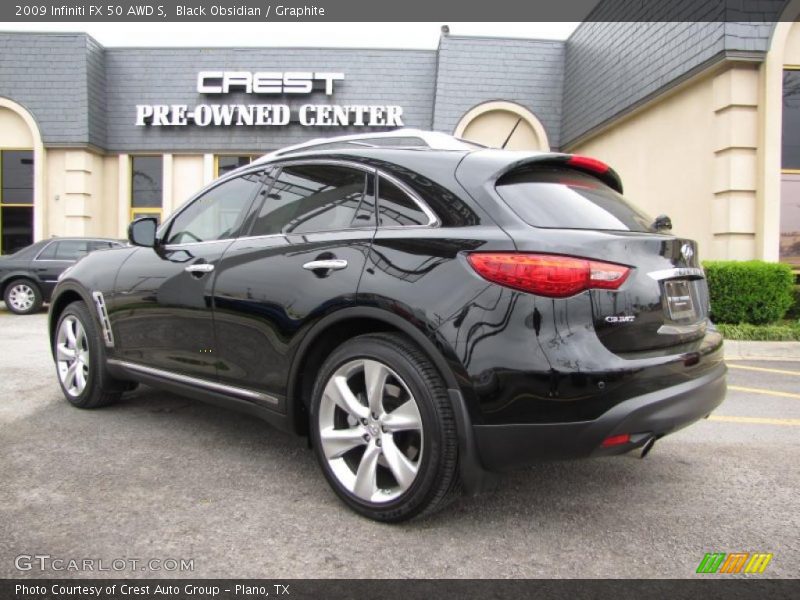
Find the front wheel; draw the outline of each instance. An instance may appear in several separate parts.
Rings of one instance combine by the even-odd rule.
[[[72,405],[81,408],[95,408],[109,404],[117,400],[121,395],[124,385],[110,376],[105,368],[105,351],[95,324],[84,302],[74,302],[65,308],[59,319],[53,342],[53,354],[55,358],[58,378],[63,394]]]
[[[37,312],[41,309],[43,301],[42,293],[37,285],[31,281],[26,279],[18,279],[9,283],[4,294],[4,300],[8,309],[15,314],[24,315],[31,314]]]
[[[457,437],[453,413],[442,378],[425,354],[405,336],[393,334],[372,334],[357,337],[343,344],[326,360],[317,377],[311,405],[311,434],[316,455],[328,482],[343,501],[358,513],[378,521],[399,522],[442,508],[458,489],[457,456]]]

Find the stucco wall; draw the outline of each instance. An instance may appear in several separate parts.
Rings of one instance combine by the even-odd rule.
[[[713,192],[713,167],[714,155],[710,133],[714,124],[712,77],[698,82],[627,119],[603,133],[580,145],[568,148],[569,151],[596,157],[610,164],[621,175],[626,196],[654,216],[665,213],[671,217],[675,233],[697,240],[702,258],[715,258],[712,248],[711,220]]]
[[[51,149],[47,152],[45,237],[56,235],[98,236],[124,238],[130,218],[129,173],[125,167],[120,180],[120,165],[128,165],[129,157],[125,155],[102,155],[81,149]],[[164,219],[204,185],[204,155],[165,155],[164,160],[171,163],[171,167],[165,169],[163,213]]]
[[[784,52],[784,64],[789,65],[800,66],[800,23],[795,22],[792,26],[786,44]]]
[[[173,158],[173,173],[172,171],[173,184],[171,208],[170,213],[179,207],[188,199],[203,187],[203,155],[175,155]],[[164,218],[169,214],[165,211]]]
[[[18,148],[25,149],[33,147],[33,139],[29,127],[19,115],[8,109],[0,107],[0,148]]]
[[[611,164],[621,175],[627,195],[653,215],[668,214],[672,220],[674,233],[698,240],[702,259],[743,259],[764,258],[756,242],[761,224],[758,199],[759,179],[759,91],[762,79],[759,69],[753,64],[730,62],[709,71],[667,95],[661,97],[583,143],[570,147],[569,151],[595,156]]]
[[[116,233],[117,201],[116,194],[111,192],[115,189],[116,177],[114,161],[96,153],[78,149],[47,149],[46,177],[45,238],[53,235],[64,236],[91,236],[114,237]]]

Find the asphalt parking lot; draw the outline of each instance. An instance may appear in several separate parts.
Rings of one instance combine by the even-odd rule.
[[[91,572],[18,571],[15,556],[41,554],[68,559],[194,559],[192,572],[125,570],[103,576],[156,577],[164,576],[273,578],[350,577],[614,577],[692,577],[705,552],[769,552],[775,555],[762,577],[797,577],[800,571],[800,362],[731,362],[728,399],[710,419],[660,441],[645,461],[633,456],[543,465],[505,475],[495,493],[459,500],[447,510],[428,519],[399,526],[380,525],[356,516],[339,503],[327,486],[303,440],[291,438],[249,417],[142,387],[115,406],[93,411],[72,409],[60,394],[48,349],[45,313],[28,317],[13,316],[0,307],[0,577],[98,576]]]

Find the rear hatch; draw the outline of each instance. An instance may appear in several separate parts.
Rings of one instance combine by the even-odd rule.
[[[708,290],[698,259],[696,242],[653,230],[653,219],[627,200],[614,187],[616,182],[576,169],[538,163],[500,176],[495,185],[496,192],[528,227],[514,230],[512,234],[520,251],[572,256],[630,267],[627,277],[618,290],[590,289],[595,332],[606,347],[617,354],[635,353],[666,348],[682,351],[681,347],[703,337],[707,328]]]

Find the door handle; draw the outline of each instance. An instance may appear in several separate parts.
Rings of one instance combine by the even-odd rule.
[[[214,271],[214,265],[207,263],[201,263],[197,264],[186,266],[184,270],[189,273],[202,275]]]
[[[323,260],[315,260],[303,264],[303,269],[312,271],[321,270],[340,270],[346,268],[348,264],[347,260],[339,259],[325,259]]]

